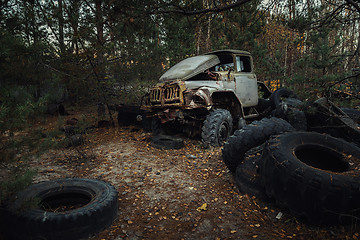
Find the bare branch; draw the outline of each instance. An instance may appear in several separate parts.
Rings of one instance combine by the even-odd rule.
[[[231,4],[220,6],[215,6],[211,8],[188,11],[184,9],[179,6],[176,6],[177,9],[159,10],[158,9],[157,13],[175,13],[184,15],[188,16],[192,15],[196,15],[210,13],[217,13],[225,11],[230,9],[235,8],[244,4],[251,1],[252,0],[240,0]]]
[[[360,15],[360,6],[356,3],[354,2],[356,1],[350,0],[345,0],[346,2],[355,8],[358,12]]]

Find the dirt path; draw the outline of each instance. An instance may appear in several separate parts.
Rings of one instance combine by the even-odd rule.
[[[85,143],[80,150],[70,149],[51,151],[31,163],[31,166],[38,169],[39,173],[34,182],[66,177],[76,177],[102,179],[111,183],[117,188],[119,195],[119,204],[118,217],[112,226],[90,239],[96,240],[109,239],[127,239],[131,240],[140,239],[358,239],[360,234],[350,227],[324,228],[310,227],[298,221],[288,213],[281,210],[268,203],[239,192],[221,157],[221,148],[204,149],[200,146],[199,141],[186,139],[184,148],[177,150],[159,150],[150,145],[151,135],[136,127],[122,128],[117,127],[109,129],[97,129],[91,133],[87,134]],[[285,215],[279,219],[275,218],[280,211]]]

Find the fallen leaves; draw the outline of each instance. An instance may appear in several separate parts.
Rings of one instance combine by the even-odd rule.
[[[198,206],[197,210],[199,212],[208,210],[207,209],[207,205],[208,207],[207,203],[202,204],[199,208]]]
[[[43,169],[50,170],[39,172],[44,175],[49,173],[56,172],[58,177],[81,177],[100,178],[111,183],[119,190],[119,218],[112,226],[91,239],[95,240],[110,239],[181,239],[201,239],[211,236],[216,240],[225,239],[311,239],[315,231],[303,224],[289,220],[289,214],[282,216],[276,221],[276,217],[280,210],[271,205],[262,202],[238,191],[232,176],[228,171],[221,157],[221,148],[204,149],[199,146],[197,140],[185,139],[185,147],[178,150],[168,150],[164,151],[156,149],[148,144],[152,134],[141,131],[132,131],[133,127],[126,128],[117,128],[104,131],[94,131],[93,135],[85,148],[87,152],[93,154],[97,157],[89,161],[73,158],[64,160],[64,154],[60,151],[56,151],[46,159],[42,159],[38,164],[45,162]],[[352,232],[336,233],[338,237],[347,235],[347,239],[359,239],[359,235]],[[327,231],[316,232],[318,238],[331,239],[332,234]],[[59,172],[60,166],[66,170]]]

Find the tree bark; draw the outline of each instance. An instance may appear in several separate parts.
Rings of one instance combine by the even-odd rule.
[[[104,41],[103,30],[103,23],[102,4],[102,0],[96,0],[95,3],[95,17],[96,21],[97,37],[96,49],[97,51],[97,61],[100,66],[103,62],[103,45]]]
[[[63,0],[58,0],[58,12],[59,30],[59,40],[60,50],[61,54],[64,54],[65,50],[64,35],[64,26],[63,9]]]

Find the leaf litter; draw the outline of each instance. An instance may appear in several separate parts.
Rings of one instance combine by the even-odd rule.
[[[322,228],[309,226],[295,218],[285,210],[279,209],[272,203],[266,202],[238,191],[234,180],[222,160],[220,147],[206,149],[201,147],[198,140],[185,139],[185,147],[175,150],[159,150],[150,145],[151,134],[137,127],[116,127],[105,129],[97,129],[85,137],[85,144],[81,146],[82,156],[73,148],[53,150],[32,161],[30,165],[38,170],[38,174],[33,183],[37,182],[68,177],[93,178],[109,182],[117,188],[119,195],[119,206],[117,218],[110,227],[88,239],[94,240],[113,239],[222,239],[345,239],[360,239],[358,230],[354,226]],[[283,212],[282,217],[278,218],[279,211]]]

